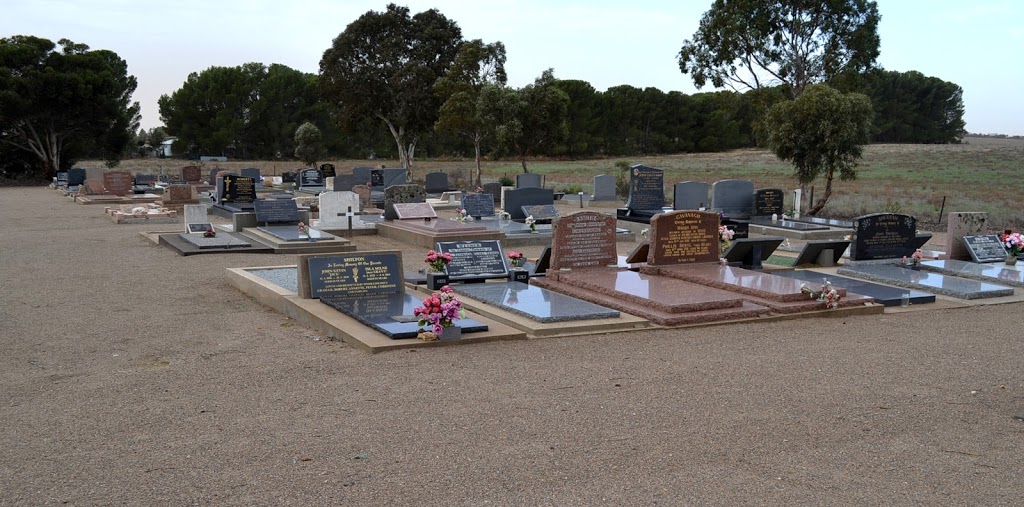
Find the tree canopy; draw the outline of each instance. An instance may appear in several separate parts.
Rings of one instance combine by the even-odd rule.
[[[324,54],[320,63],[320,84],[323,97],[336,108],[340,124],[352,130],[368,118],[376,118],[385,124],[395,140],[403,167],[410,171],[418,137],[434,127],[442,101],[433,90],[434,83],[444,75],[452,64],[462,42],[461,30],[456,23],[434,9],[411,15],[408,8],[389,4],[384,12],[369,11],[347,26]]]
[[[863,146],[870,141],[873,112],[870,100],[867,96],[857,93],[844,94],[824,84],[817,84],[809,87],[797,99],[778,103],[770,108],[765,119],[768,146],[780,159],[792,162],[795,169],[795,176],[802,186],[809,184],[819,176],[826,177],[825,191],[819,200],[809,209],[808,214],[813,216],[824,207],[831,195],[834,175],[838,172],[841,180],[855,180],[858,162],[862,155]]]
[[[57,171],[69,168],[79,158],[87,156],[105,158],[110,166],[117,163],[135,138],[139,120],[139,105],[130,99],[137,86],[136,78],[127,73],[127,64],[116,53],[106,50],[90,50],[88,46],[63,39],[59,41],[60,48],[49,40],[32,36],[15,36],[0,39],[0,143],[8,149],[24,153],[29,157],[15,157],[20,169],[37,167],[40,175],[48,178]],[[30,158],[33,166],[24,165]],[[6,166],[5,157],[0,164]]]
[[[870,96],[875,113],[873,141],[887,143],[957,143],[965,135],[964,106],[961,87],[953,83],[915,71],[903,72],[877,70],[847,79],[840,89],[860,92]]]
[[[295,145],[295,156],[305,164],[310,167],[315,167],[318,159],[323,156],[324,151],[320,129],[310,122],[306,122],[299,126],[294,135]]]
[[[872,67],[879,53],[880,40],[876,30],[880,18],[875,1],[861,0],[715,0],[710,10],[705,13],[692,40],[685,41],[679,54],[679,67],[684,74],[690,74],[699,89],[710,81],[714,87],[753,88],[785,84],[795,98],[811,83],[826,82],[843,73],[866,71]]]
[[[484,87],[481,97],[481,106],[485,123],[492,126],[499,145],[515,154],[521,163],[524,173],[529,172],[526,161],[528,157],[542,150],[551,149],[564,140],[568,132],[567,118],[568,114],[569,96],[555,85],[555,80],[552,69],[548,69],[530,85],[518,90],[492,85]]]

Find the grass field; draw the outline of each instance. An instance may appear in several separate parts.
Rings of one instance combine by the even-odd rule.
[[[1024,224],[1024,139],[967,138],[962,145],[872,145],[867,147],[855,181],[834,181],[832,198],[820,215],[847,219],[862,214],[887,211],[912,214],[924,225],[939,226],[939,212],[945,198],[945,211],[981,211],[989,213],[989,224],[995,230],[1006,228],[1021,229]],[[618,173],[615,162],[640,163],[665,170],[666,194],[670,199],[673,182],[692,180],[710,183],[722,179],[750,179],[756,188],[773,187],[787,189],[798,188],[791,167],[766,150],[746,149],[720,153],[708,153],[614,159],[569,160],[534,160],[529,163],[530,171],[545,175],[545,186],[560,190],[572,184],[590,192],[593,175]],[[466,181],[475,166],[472,159],[434,159],[414,161],[414,176],[421,179],[426,172],[439,171],[449,172],[453,181]],[[265,176],[301,168],[301,164],[288,161],[231,161],[224,163],[206,163],[207,167],[217,166],[236,170],[245,167],[259,167]],[[123,161],[117,169],[153,173],[163,169],[172,175],[188,162],[179,160],[133,159]],[[503,174],[513,177],[522,170],[518,161],[486,161],[483,171],[483,181],[497,181]],[[359,165],[396,167],[397,160],[332,160],[341,172]],[[101,161],[81,162],[79,167],[102,166]],[[825,181],[816,181],[815,192],[820,196]],[[792,193],[787,191],[786,208],[792,207]]]

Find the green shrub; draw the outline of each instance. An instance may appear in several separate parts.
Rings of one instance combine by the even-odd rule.
[[[500,185],[505,186],[514,186],[515,182],[513,178],[512,178],[507,175],[504,175],[499,178]]]

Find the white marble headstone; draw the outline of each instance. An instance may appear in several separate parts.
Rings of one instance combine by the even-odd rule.
[[[205,205],[184,205],[184,221],[186,225],[186,231],[187,229],[187,224],[209,223],[207,216],[207,209]]]
[[[338,216],[339,213],[347,213],[351,206],[351,211],[355,212],[360,211],[360,200],[357,193],[350,191],[333,191],[320,194],[319,199],[319,213],[320,219],[318,223],[318,227],[337,228],[348,228],[348,218],[345,216]],[[352,222],[354,227],[362,222],[358,216],[354,216]]]

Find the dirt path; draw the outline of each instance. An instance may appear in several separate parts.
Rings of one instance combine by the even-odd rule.
[[[76,205],[44,189],[0,188],[0,475],[0,503],[11,505],[326,505],[635,505],[699,503],[960,504],[1018,503],[1024,492],[1020,442],[1024,432],[1024,381],[1018,305],[839,319],[822,319],[476,345],[369,355],[323,339],[232,289],[225,281],[224,268],[289,263],[290,257],[247,254],[181,257],[138,236],[145,226],[115,225],[97,207]],[[364,250],[384,241],[359,239]]]

